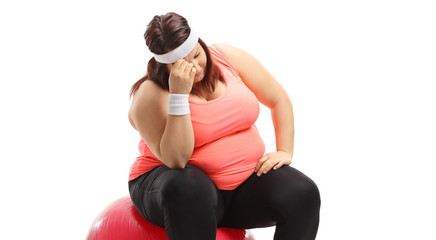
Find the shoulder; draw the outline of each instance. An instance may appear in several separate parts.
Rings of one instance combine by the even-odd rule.
[[[270,108],[274,106],[276,102],[286,94],[280,84],[264,66],[257,59],[247,52],[239,48],[226,44],[216,44],[215,46],[228,60],[237,70],[244,83],[255,95],[262,104]]]
[[[168,97],[168,92],[155,83],[151,80],[145,80],[140,86],[133,96],[132,99],[129,111],[129,118],[131,122],[136,120],[142,118],[144,114],[152,112],[156,113],[162,111],[165,106],[165,103]]]
[[[215,43],[211,45],[214,47],[222,53],[224,54],[225,53],[230,53],[231,51],[240,50],[240,49],[232,45],[224,43]]]
[[[256,60],[251,54],[244,50],[235,46],[229,45],[231,44],[221,43],[216,43],[211,46],[213,46],[226,58],[227,58],[230,63],[239,71],[243,68],[248,66],[252,64],[254,62],[256,62]]]
[[[233,58],[241,53],[244,53],[245,51],[232,45],[224,43],[216,43],[212,45],[214,47],[222,54],[226,57],[229,58],[229,57],[233,57]]]
[[[151,80],[147,78],[140,86],[133,97],[132,102],[132,104],[135,103],[139,104],[140,102],[144,102],[144,100],[148,100],[147,102],[161,99],[167,95],[168,95],[167,91],[163,89],[157,84]]]

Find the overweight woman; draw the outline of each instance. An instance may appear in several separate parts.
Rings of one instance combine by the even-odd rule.
[[[129,112],[130,123],[140,134],[139,150],[141,154],[132,165],[129,176],[129,189],[131,198],[136,208],[145,219],[165,229],[169,240],[215,240],[217,227],[245,229],[275,226],[274,240],[304,240],[315,239],[319,223],[320,197],[316,184],[307,176],[291,166],[294,142],[294,128],[292,104],[285,91],[276,79],[253,57],[241,49],[225,44],[206,45],[190,27],[186,19],[174,12],[152,18],[144,35],[147,46],[154,55],[149,61],[146,75],[133,85],[131,91],[132,102]],[[265,145],[258,132],[255,122],[259,114],[259,102],[270,108],[276,137],[276,152],[265,153]]]

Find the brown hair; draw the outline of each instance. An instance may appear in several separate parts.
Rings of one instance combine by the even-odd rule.
[[[151,52],[157,54],[164,54],[180,46],[189,36],[191,30],[186,19],[175,13],[171,12],[160,16],[156,15],[148,25],[144,36],[146,44]],[[169,74],[167,71],[166,64],[162,64],[151,58],[148,63],[147,69],[147,73],[132,86],[130,92],[130,98],[137,90],[144,81],[150,80],[159,85],[162,89],[169,90],[169,82],[168,84]],[[202,87],[208,92],[214,92],[217,80],[224,81],[221,73],[212,60],[207,45],[199,38],[199,43],[206,53],[207,59],[207,64],[204,78],[201,82]],[[201,96],[201,92],[193,86],[191,93],[198,96]]]

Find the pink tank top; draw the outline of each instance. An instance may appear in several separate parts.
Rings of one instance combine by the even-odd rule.
[[[222,73],[226,84],[226,90],[222,96],[207,102],[197,102],[190,99],[190,110],[195,139],[194,151],[188,163],[201,169],[212,179],[219,189],[226,190],[233,190],[246,180],[254,171],[257,161],[264,155],[265,146],[259,134],[255,124],[259,114],[259,103],[256,97],[243,82],[236,70],[224,56],[215,47],[209,47],[211,57]],[[164,163],[155,157],[142,138],[138,145],[141,155],[137,157],[130,170],[129,181]]]

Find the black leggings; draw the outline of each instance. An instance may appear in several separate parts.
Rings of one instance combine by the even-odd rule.
[[[233,190],[219,190],[210,178],[202,171],[196,167],[188,164],[184,169],[173,170],[161,165],[133,180],[129,181],[129,189],[131,198],[139,213],[149,221],[165,229],[169,240],[216,240],[216,227],[225,227],[239,229],[245,229],[267,227],[276,225],[274,240],[310,240],[315,239],[319,222],[320,198],[317,186],[310,178],[294,168],[289,166],[284,166],[259,177],[254,173],[243,183],[237,188]]]

